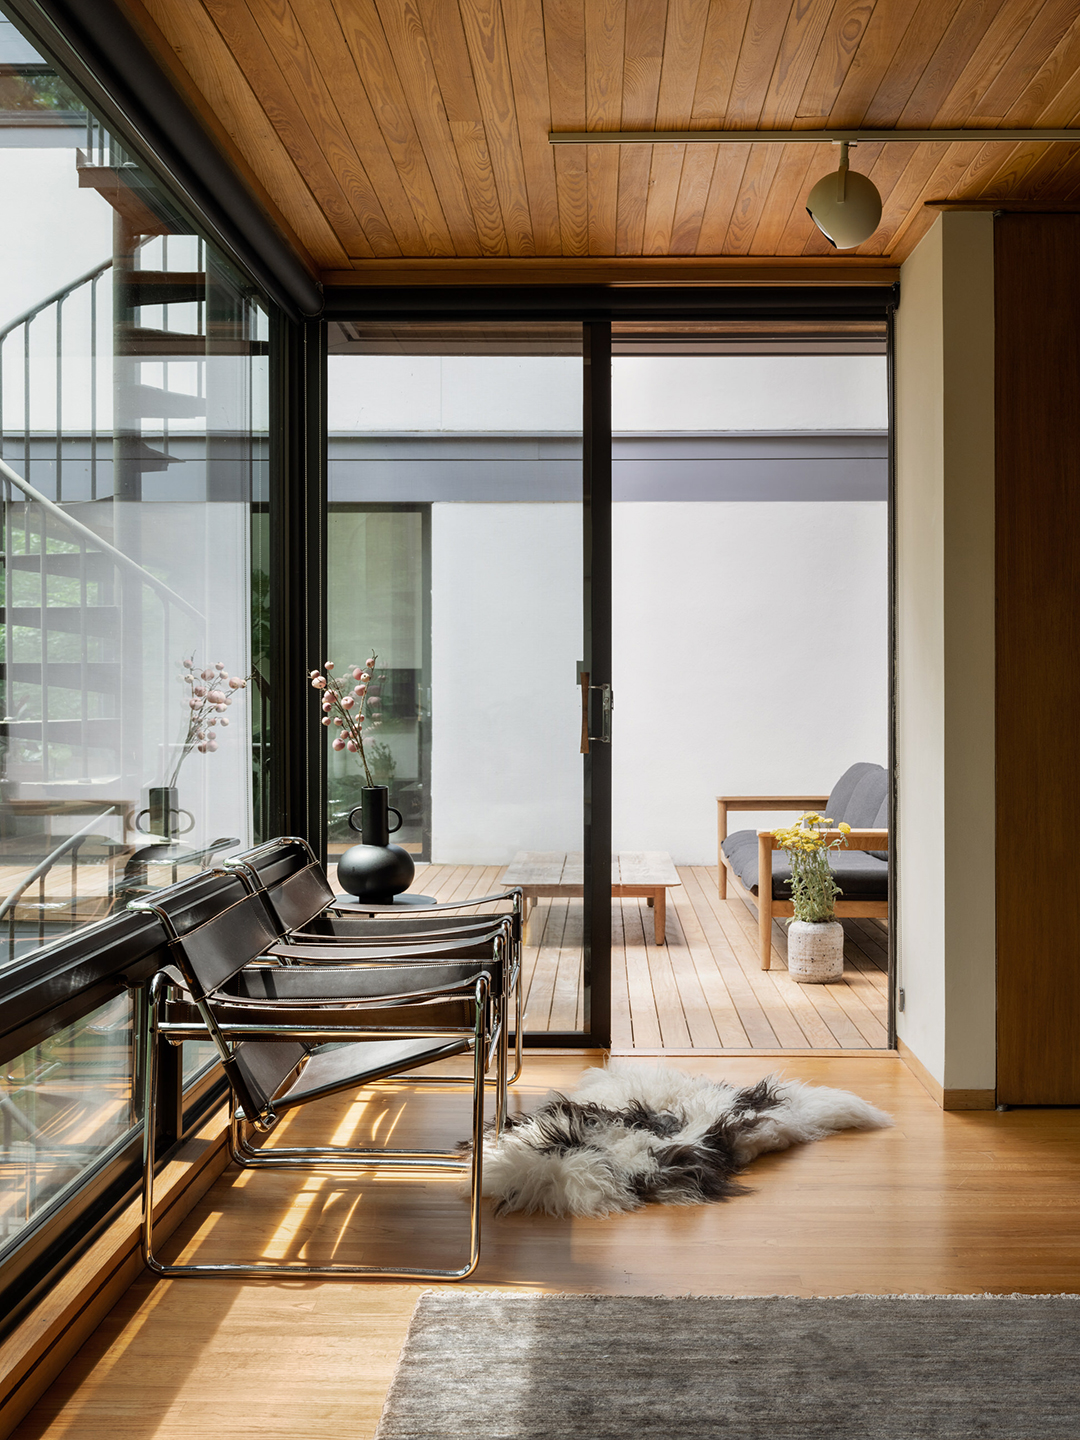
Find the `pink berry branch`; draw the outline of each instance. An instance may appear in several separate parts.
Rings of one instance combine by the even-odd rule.
[[[381,723],[377,712],[380,707],[380,698],[369,690],[378,656],[373,653],[362,666],[352,667],[344,680],[334,676],[334,661],[326,661],[322,672],[313,669],[309,675],[311,687],[322,692],[322,725],[337,731],[332,740],[332,749],[358,755],[369,787],[375,785],[364,748],[364,726],[373,729]]]
[[[212,753],[218,749],[219,727],[228,727],[229,721],[226,712],[231,705],[237,691],[245,689],[250,678],[229,677],[225,665],[220,662],[197,673],[192,659],[185,658],[182,663],[184,672],[182,680],[190,692],[184,706],[189,712],[187,731],[180,754],[168,783],[170,787],[175,786],[183,762],[193,750],[203,753]]]

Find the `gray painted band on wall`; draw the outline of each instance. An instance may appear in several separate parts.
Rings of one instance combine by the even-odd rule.
[[[613,496],[616,501],[885,501],[888,493],[887,436],[879,432],[815,434],[638,435],[613,437]],[[581,494],[580,437],[549,435],[409,435],[331,436],[329,444],[329,498],[331,503],[456,502],[578,502]]]

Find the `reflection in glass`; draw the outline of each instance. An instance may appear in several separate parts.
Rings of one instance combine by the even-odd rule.
[[[4,1066],[0,1074],[0,1248],[38,1218],[45,1207],[76,1187],[113,1146],[124,1139],[136,1121],[133,1097],[133,1001],[126,994],[97,1009]]]
[[[3,499],[2,713],[0,717],[0,964],[121,908],[129,899],[199,869],[212,854],[252,839],[251,815],[265,760],[265,528],[267,441],[268,320],[247,286],[6,20],[0,20],[0,185],[9,222],[0,234],[0,489]],[[185,748],[193,694],[185,672],[205,691],[223,697]]]

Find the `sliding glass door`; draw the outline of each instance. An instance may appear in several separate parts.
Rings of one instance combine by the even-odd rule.
[[[585,658],[582,325],[574,323],[346,323],[331,326],[328,366],[328,460],[329,652],[339,670],[376,659],[367,703],[374,722],[366,754],[374,783],[389,786],[389,803],[402,814],[398,838],[417,868],[411,891],[446,900],[479,898],[515,881],[527,887],[526,1029],[531,1038],[584,1035],[591,1025],[584,916],[584,779],[580,669]],[[330,861],[358,838],[348,824],[365,780],[356,754],[332,750],[329,783]]]

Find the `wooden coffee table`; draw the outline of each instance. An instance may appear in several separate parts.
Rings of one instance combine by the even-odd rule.
[[[501,877],[501,885],[522,887],[525,919],[538,897],[583,896],[583,856],[581,852],[518,852]],[[657,946],[664,944],[666,917],[666,889],[681,884],[675,865],[667,852],[621,852],[612,858],[612,897],[645,897],[654,912],[654,935]]]

